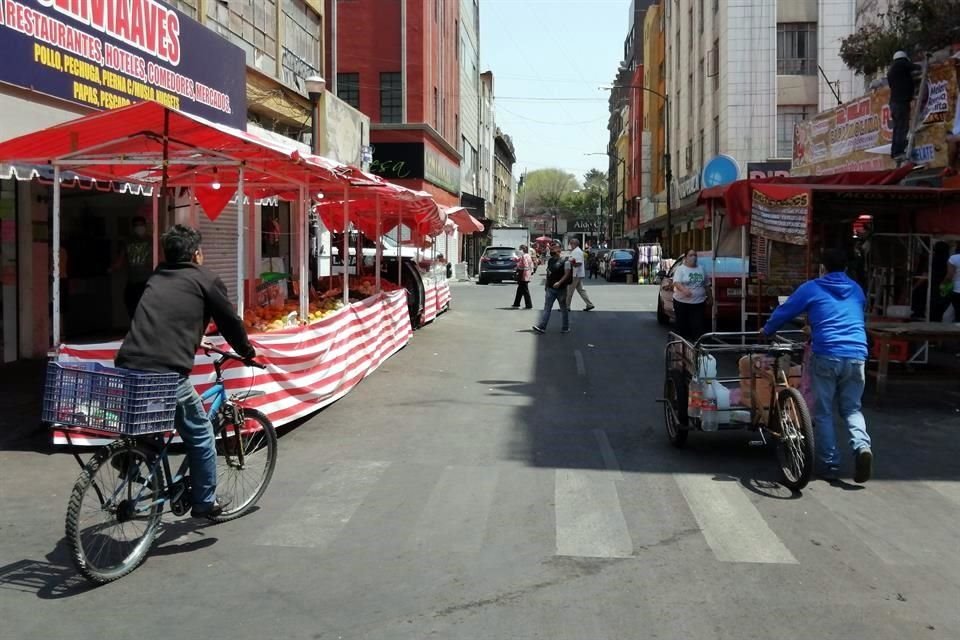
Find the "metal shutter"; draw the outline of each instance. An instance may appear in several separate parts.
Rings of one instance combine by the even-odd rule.
[[[230,202],[223,210],[216,220],[212,221],[201,211],[199,215],[199,230],[202,235],[202,243],[204,258],[204,265],[218,275],[224,282],[228,290],[231,301],[237,302],[237,251],[238,237],[237,232],[238,208],[236,202]]]

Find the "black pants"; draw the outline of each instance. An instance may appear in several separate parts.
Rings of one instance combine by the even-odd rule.
[[[129,318],[132,319],[146,286],[146,282],[128,282],[125,287],[124,292],[124,302]]]
[[[950,301],[954,310],[954,323],[960,323],[960,292],[955,291],[951,294]]]
[[[678,334],[689,341],[694,342],[702,336],[704,331],[704,321],[705,303],[692,304],[680,302],[674,300],[674,307],[676,318],[676,329]]]
[[[516,293],[513,307],[519,307],[522,297],[526,308],[532,308],[532,300],[529,288],[529,283],[524,281],[518,281]]]
[[[906,152],[910,122],[910,102],[903,103],[897,102],[891,102],[889,106],[891,111],[891,119],[893,122],[891,157],[895,158],[902,155]]]

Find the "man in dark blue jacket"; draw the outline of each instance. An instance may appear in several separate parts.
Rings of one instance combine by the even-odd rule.
[[[825,479],[836,479],[841,459],[833,423],[835,400],[848,431],[850,445],[855,454],[855,481],[862,484],[871,478],[873,458],[871,444],[861,409],[861,403],[865,385],[865,363],[868,355],[865,322],[865,296],[860,286],[845,274],[846,256],[843,251],[832,249],[823,252],[821,262],[826,271],[824,276],[804,283],[773,314],[763,329],[764,335],[771,336],[785,324],[800,315],[805,313],[812,330],[812,382],[816,398],[814,410],[818,456],[823,467],[821,474]]]

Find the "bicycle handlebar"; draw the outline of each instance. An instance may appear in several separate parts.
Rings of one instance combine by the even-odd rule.
[[[235,360],[240,362],[247,366],[262,369],[266,369],[265,365],[252,359],[243,358],[234,353],[222,350],[208,344],[202,344],[201,347],[204,351],[205,355],[216,354],[227,360]]]

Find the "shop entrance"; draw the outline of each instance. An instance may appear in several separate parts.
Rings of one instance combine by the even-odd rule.
[[[90,341],[115,339],[122,336],[129,326],[128,309],[133,309],[154,266],[151,202],[145,197],[115,193],[95,193],[64,189],[62,198],[60,274],[61,298],[61,314],[64,339]]]

